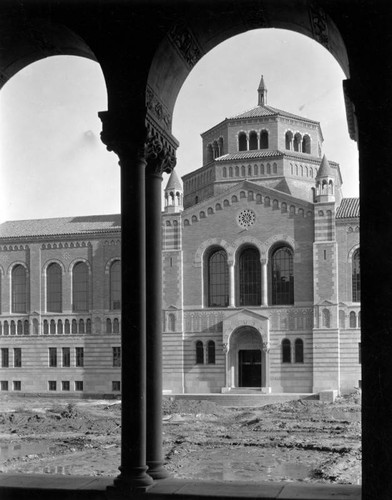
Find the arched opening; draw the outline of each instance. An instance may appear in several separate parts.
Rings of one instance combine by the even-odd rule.
[[[238,151],[246,151],[248,148],[248,143],[246,134],[244,132],[240,132],[238,136]]]
[[[261,303],[261,270],[260,253],[258,249],[250,246],[247,246],[240,250],[237,258],[238,266],[238,280],[239,286],[237,290],[238,304],[241,306],[259,306]]]
[[[249,135],[249,150],[257,150],[258,148],[258,139],[257,134],[255,131],[251,131]]]

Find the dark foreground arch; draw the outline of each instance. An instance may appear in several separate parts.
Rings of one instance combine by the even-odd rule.
[[[100,113],[103,124],[102,141],[119,156],[121,168],[122,200],[122,290],[123,324],[122,355],[130,361],[123,370],[122,441],[121,474],[115,481],[115,488],[144,489],[155,479],[166,476],[162,466],[160,400],[161,396],[160,363],[160,289],[160,175],[174,168],[177,142],[171,133],[172,112],[181,85],[198,60],[216,45],[232,36],[251,29],[276,27],[289,29],[305,34],[325,46],[335,57],[345,72],[344,92],[350,136],[358,141],[360,158],[361,206],[361,244],[363,407],[363,499],[391,499],[390,451],[392,447],[392,365],[389,360],[392,349],[392,329],[388,315],[392,294],[387,280],[378,279],[392,272],[392,265],[385,257],[383,249],[392,232],[392,212],[389,199],[392,188],[389,145],[392,116],[392,102],[387,82],[391,82],[391,10],[388,2],[325,0],[216,0],[157,0],[150,2],[138,0],[88,1],[56,0],[27,0],[20,2],[5,0],[0,5],[0,85],[4,85],[19,70],[32,62],[51,55],[70,54],[94,59],[101,65],[108,91],[108,110]],[[146,234],[146,216],[150,222]]]

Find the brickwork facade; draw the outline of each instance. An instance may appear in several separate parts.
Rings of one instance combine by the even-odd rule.
[[[166,393],[216,393],[256,389],[269,393],[309,393],[329,389],[348,392],[360,384],[360,346],[359,204],[357,199],[342,199],[340,166],[322,156],[322,133],[319,123],[267,106],[259,96],[259,107],[225,121],[203,134],[203,167],[184,176],[182,185],[173,171],[165,189],[165,206],[162,216],[162,306],[163,388]],[[121,347],[120,239],[121,231],[119,215],[7,222],[0,226],[0,390],[17,392],[95,395],[120,395]]]

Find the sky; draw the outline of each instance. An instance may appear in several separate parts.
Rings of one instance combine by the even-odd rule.
[[[0,199],[0,221],[116,213],[120,212],[120,169],[116,155],[107,151],[99,137],[101,125],[97,112],[107,110],[107,99],[104,79],[99,65],[92,61],[76,57],[56,56],[35,63],[25,68],[7,82],[0,93],[0,182],[2,195]],[[173,113],[173,135],[181,142],[177,154],[177,173],[181,176],[201,166],[201,141],[200,134],[226,118],[257,106],[257,89],[262,74],[268,90],[267,103],[274,107],[320,122],[324,137],[323,151],[329,160],[339,162],[343,179],[343,193],[345,197],[358,197],[358,155],[356,143],[349,139],[345,113],[342,85],[345,75],[332,55],[320,45],[306,37],[286,30],[266,29],[250,31],[224,42],[201,59],[193,69],[181,88]],[[164,174],[164,185],[168,178]]]

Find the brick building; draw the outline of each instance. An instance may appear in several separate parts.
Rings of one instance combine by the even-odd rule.
[[[319,122],[300,117],[267,105],[263,77],[258,89],[258,105],[249,111],[225,120],[203,134],[203,166],[183,177],[183,185],[173,170],[165,190],[165,206],[162,216],[163,290],[163,389],[167,392],[203,393],[261,388],[265,392],[317,392],[324,389],[353,390],[360,382],[359,200],[342,198],[340,165],[327,159],[322,151],[323,138]],[[96,395],[119,394],[121,361],[120,216],[114,215],[6,222],[0,226],[0,390],[5,391]]]

